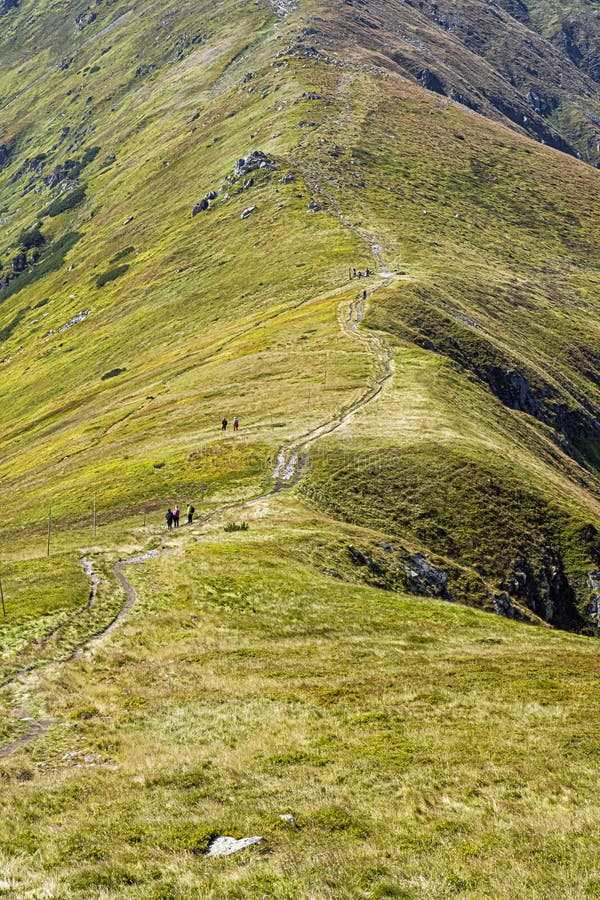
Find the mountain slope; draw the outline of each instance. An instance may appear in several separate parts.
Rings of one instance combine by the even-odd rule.
[[[600,20],[591,3],[581,20],[564,7],[560,19],[561,27],[556,33],[547,27],[549,15],[542,5],[530,4],[532,13],[524,4],[502,4],[472,0],[457,7],[454,3],[395,0],[367,3],[358,0],[312,17],[311,25],[300,37],[300,49],[326,53],[335,45],[337,54],[352,53],[356,43],[375,65],[402,73],[433,92],[447,96],[477,112],[496,119],[558,149],[578,155],[596,165],[600,160],[598,153],[600,100],[597,66],[592,52],[578,46],[575,36],[570,43],[566,35],[584,33],[590,48],[596,47]]]
[[[0,25],[0,342],[0,530],[7,615],[2,625],[2,739],[11,797],[22,790],[15,838],[4,832],[11,891],[100,896],[340,896],[360,878],[360,896],[513,896],[595,891],[595,718],[589,710],[600,607],[600,258],[593,8],[572,4],[550,21],[545,4],[462,4],[459,18],[441,3],[301,4],[65,4],[24,0],[4,5]],[[275,852],[236,884],[238,868],[213,871],[200,855],[215,830],[268,831]],[[326,854],[317,861],[304,843],[300,869],[290,875],[295,849],[268,824],[289,806]],[[547,807],[579,854],[551,844],[561,867],[532,856],[524,832],[548,847]],[[200,517],[194,527],[164,535],[166,506],[192,501]],[[381,796],[405,798],[418,768],[415,802],[400,828],[379,803]],[[29,818],[43,795],[52,801],[35,823],[45,848],[37,858]],[[497,870],[498,844],[488,838],[500,808],[505,868]],[[578,24],[580,58],[560,45],[570,21]],[[124,594],[118,559],[143,559],[127,572],[138,594]],[[58,820],[83,796],[82,810],[59,837]],[[219,430],[222,417],[242,419],[239,434]],[[90,809],[107,828],[91,840]],[[422,647],[407,672],[404,645]],[[89,593],[92,569],[101,584]]]
[[[453,465],[423,491],[444,490],[426,501],[432,526],[414,528],[410,484],[399,491],[409,513],[399,519],[421,550],[447,555],[480,571],[472,600],[493,607],[510,595],[550,621],[581,629],[590,615],[588,574],[598,566],[595,540],[598,426],[596,295],[598,275],[596,172],[562,154],[547,150],[379,67],[373,69],[372,29],[346,33],[335,59],[290,41],[304,22],[322,21],[321,42],[328,41],[323,11],[294,12],[281,21],[264,9],[223,9],[218,21],[194,5],[172,13],[101,6],[90,24],[66,20],[58,47],[67,67],[48,71],[43,42],[61,20],[51,6],[27,30],[28,78],[36,85],[6,108],[4,184],[3,407],[6,420],[2,474],[6,526],[26,522],[52,503],[57,519],[80,520],[97,492],[103,507],[124,509],[197,490],[198,468],[192,449],[209,440],[225,408],[242,410],[256,471],[284,438],[309,430],[345,403],[369,370],[369,354],[340,334],[336,317],[340,302],[356,294],[347,266],[368,267],[376,243],[378,268],[401,270],[374,293],[367,322],[393,335],[400,364],[407,348],[418,367],[442,384],[419,401],[422,438],[438,443],[438,432],[450,436],[459,458],[482,473],[477,497],[492,512],[503,496],[508,519],[518,520],[516,498],[524,491],[541,516],[538,530],[524,520],[500,554],[507,526],[492,515],[491,550],[470,545],[478,529],[477,512],[462,542],[452,519],[438,532]],[[395,411],[397,424],[365,447],[378,458],[409,440],[420,484],[422,442]],[[235,163],[255,146],[266,154],[266,165],[236,176]],[[362,450],[361,427],[346,430],[352,451]],[[214,192],[209,209],[190,215],[201,197]],[[330,27],[347,25],[353,9],[345,7]],[[399,413],[412,402],[403,392],[392,401]],[[38,118],[38,102],[52,110],[50,121]],[[592,536],[573,550],[571,533]],[[521,468],[505,472],[507,453]],[[463,498],[454,513],[464,516]]]

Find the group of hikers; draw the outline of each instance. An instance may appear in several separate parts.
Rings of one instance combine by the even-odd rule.
[[[352,268],[352,273],[350,277],[353,278],[358,278],[369,277],[374,274],[368,267],[365,272],[360,271],[355,268]]]
[[[168,531],[179,527],[181,511],[176,504],[173,508],[169,507],[165,515],[166,525]],[[186,510],[187,524],[192,524],[195,510],[194,506],[189,503]],[[237,432],[239,429],[239,419],[236,415],[233,419],[233,430]],[[221,430],[226,431],[229,424],[228,419],[224,417],[221,424]]]
[[[169,507],[165,516],[167,530],[171,531],[173,527],[179,527],[180,519],[180,509],[176,504],[173,508]],[[192,524],[195,510],[194,506],[188,503],[186,512],[187,518],[187,524]]]

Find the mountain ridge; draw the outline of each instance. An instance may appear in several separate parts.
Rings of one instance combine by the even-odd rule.
[[[19,898],[169,900],[196,898],[484,898],[599,895],[597,642],[600,619],[600,237],[596,111],[595,7],[582,2],[445,3],[183,0],[177,4],[22,0],[0,15],[0,581],[3,614],[0,620],[0,891]],[[225,861],[209,855],[217,837],[257,840]],[[182,527],[167,529],[165,513],[178,505]]]

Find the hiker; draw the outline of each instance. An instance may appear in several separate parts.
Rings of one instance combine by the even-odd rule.
[[[239,419],[236,415],[233,420],[233,425],[234,431],[238,431],[239,427]]]
[[[367,293],[366,288],[364,291],[363,289],[362,296],[363,300],[366,300],[367,298]]]
[[[357,276],[357,272],[356,268],[353,268],[353,277],[356,278]]]
[[[367,268],[365,273],[365,277],[368,277],[372,274],[368,268]]]
[[[187,508],[187,522],[190,526],[191,525],[193,520],[193,515],[195,511],[195,510],[194,506],[188,503]]]
[[[174,508],[172,513],[173,517],[173,522],[175,528],[179,527],[180,510],[177,504]]]
[[[221,427],[222,427],[222,431],[226,431],[227,430],[228,422],[227,418],[224,417],[222,420]]]
[[[167,530],[171,531],[173,524],[173,513],[171,509],[169,507],[165,516],[167,528]]]

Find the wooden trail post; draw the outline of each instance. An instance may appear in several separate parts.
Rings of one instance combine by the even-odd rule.
[[[3,617],[6,617],[5,601],[4,598],[2,582],[1,577],[0,578],[0,598],[2,607]]]
[[[47,556],[50,557],[51,533],[52,517],[51,506],[48,513],[48,519],[47,542]]]

